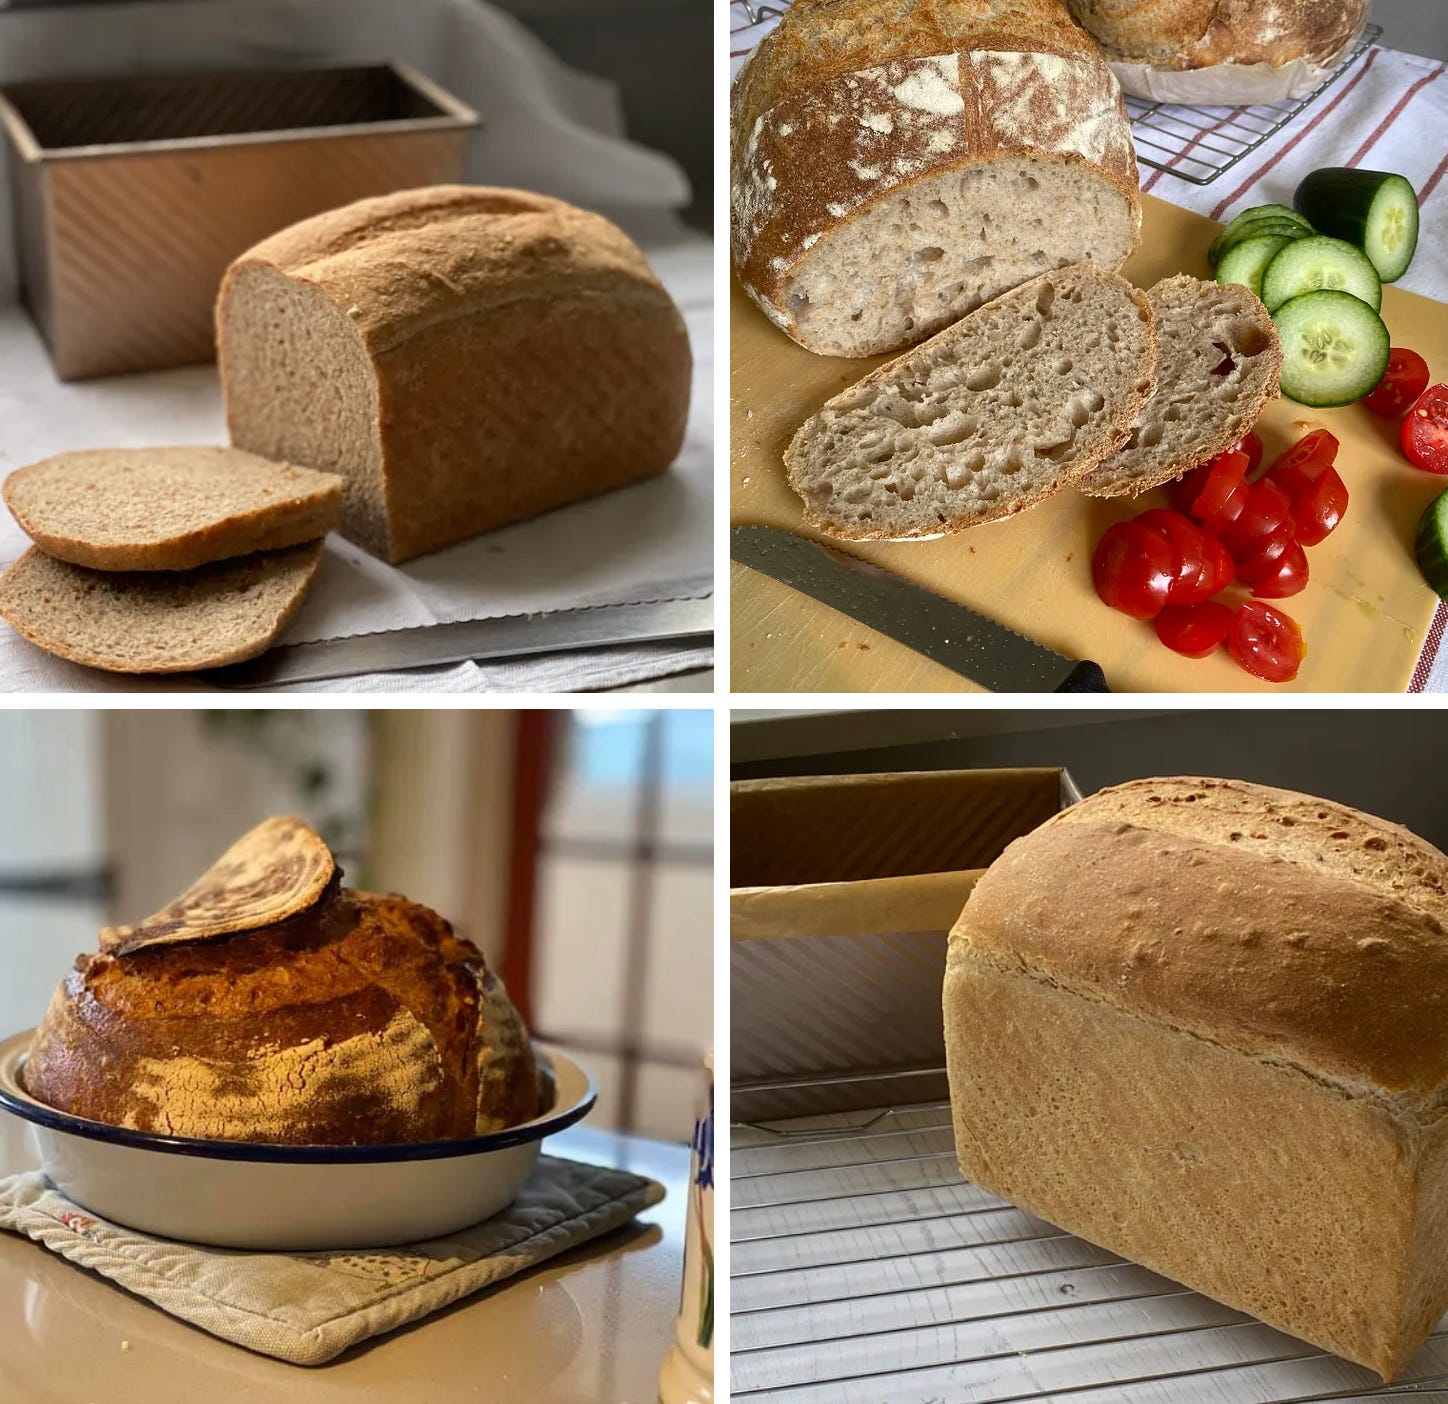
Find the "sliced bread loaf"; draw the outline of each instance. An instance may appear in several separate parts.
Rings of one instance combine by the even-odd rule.
[[[218,561],[318,540],[340,523],[343,481],[340,477],[263,458],[238,449],[213,447],[88,450],[61,454],[17,470],[4,481],[3,498],[21,527],[51,557],[76,565],[111,571],[179,571]]]
[[[1147,297],[1118,276],[1086,263],[1038,277],[989,303],[927,342],[874,371],[830,401],[798,430],[784,456],[790,483],[803,499],[809,524],[843,539],[923,539],[1014,514],[1079,479],[1122,443],[1151,389],[1156,340]]]
[[[249,556],[184,572],[100,572],[59,562],[33,547],[0,576],[0,615],[31,642],[57,656],[98,669],[127,673],[174,673],[214,667],[251,658],[268,649],[294,615],[319,566],[323,543],[317,541],[278,552]]]
[[[1091,496],[1135,495],[1181,475],[1230,447],[1253,428],[1265,404],[1276,396],[1283,353],[1275,326],[1262,301],[1242,285],[1220,285],[1179,274],[1157,284],[1148,291],[1159,338],[1155,388],[1123,448],[1107,459],[1079,485]]]
[[[923,340],[986,301],[1044,271],[1086,260],[1117,269],[1135,247],[1141,219],[1137,169],[1122,91],[1094,43],[1053,0],[795,0],[733,84],[731,123],[732,252],[742,285],[777,326],[810,351],[863,357]]]

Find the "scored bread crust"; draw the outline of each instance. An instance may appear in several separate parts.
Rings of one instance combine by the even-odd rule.
[[[790,485],[803,500],[806,522],[830,536],[848,540],[893,540],[928,539],[1013,515],[1078,482],[1125,441],[1150,390],[1158,342],[1147,295],[1114,273],[1084,264],[1044,274],[1008,292],[923,343],[873,371],[829,401],[798,429],[784,455]],[[968,510],[946,508],[921,528],[880,522],[867,526],[842,520],[815,492],[809,476],[814,441],[838,433],[838,426],[879,387],[905,384],[905,399],[919,404],[927,398],[930,385],[911,384],[914,366],[929,368],[940,352],[967,338],[978,320],[1016,310],[1039,312],[1043,291],[1052,288],[1052,304],[1076,283],[1111,288],[1136,314],[1139,338],[1134,346],[1121,346],[1123,389],[1101,408],[1106,412],[1100,425],[1085,424],[1086,442],[1067,466],[1052,463],[1049,473],[1036,478],[1023,471],[1009,493],[992,505]],[[970,363],[959,366],[960,377],[968,378]],[[992,356],[1000,355],[1001,346],[992,344]],[[962,445],[956,454],[968,453],[970,445]]]
[[[1157,330],[1158,352],[1155,387],[1124,445],[1079,484],[1081,492],[1097,497],[1134,496],[1180,476],[1229,449],[1253,428],[1267,403],[1277,397],[1283,356],[1279,334],[1270,313],[1255,294],[1239,284],[1221,285],[1178,274],[1148,289]]]
[[[790,306],[790,285],[803,260],[828,250],[830,236],[863,213],[940,175],[1024,157],[1052,168],[1083,173],[1102,181],[1121,201],[1130,227],[1115,268],[1133,251],[1141,229],[1138,173],[1121,89],[1093,43],[1052,0],[796,0],[778,27],[763,39],[735,82],[731,97],[732,256],[742,285],[773,322],[802,345],[827,354],[870,355],[921,339],[971,307],[943,305],[909,332],[840,350],[803,329]],[[1038,264],[1020,276],[985,290],[983,301],[1049,265]],[[892,264],[880,270],[888,277],[901,271]]]
[[[144,674],[176,673],[218,667],[255,657],[273,644],[298,611],[322,560],[323,543],[318,541],[280,551],[225,561],[186,572],[98,572],[54,560],[33,546],[0,575],[0,616],[33,644],[60,658],[105,671]]]
[[[279,1144],[373,1144],[430,1141],[485,1133],[530,1120],[541,1110],[535,1057],[518,1015],[477,949],[432,910],[397,896],[354,891],[334,885],[320,903],[284,921],[220,940],[82,957],[59,987],[31,1044],[22,1076],[30,1095],[71,1114],[117,1126],[170,1135]]]
[[[50,557],[78,566],[113,571],[174,571],[317,540],[339,525],[343,482],[339,476],[268,460],[235,448],[163,447],[148,449],[87,450],[64,453],[18,469],[4,480],[3,499],[22,528]]]
[[[1136,0],[1066,0],[1066,5],[1078,22],[1095,37],[1108,57],[1170,69],[1196,69],[1225,63],[1282,65],[1301,57],[1320,65],[1338,53],[1362,25],[1366,0]]]
[[[360,201],[283,229],[240,256],[225,273],[217,301],[218,358],[232,442],[255,452],[336,472],[345,478],[342,532],[381,558],[397,563],[487,530],[663,472],[676,457],[686,427],[692,363],[684,317],[629,236],[599,215],[529,191],[438,185]],[[282,353],[295,355],[297,374],[275,384]]]

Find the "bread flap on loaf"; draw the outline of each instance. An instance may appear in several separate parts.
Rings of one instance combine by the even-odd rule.
[[[300,818],[276,816],[261,823],[236,842],[175,901],[138,924],[102,928],[99,947],[104,954],[119,956],[149,947],[199,941],[261,928],[298,914],[318,902],[337,871],[333,854],[319,834]]]

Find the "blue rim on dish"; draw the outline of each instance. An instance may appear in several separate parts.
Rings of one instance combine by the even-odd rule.
[[[14,1055],[9,1045],[29,1046],[29,1032],[0,1043],[0,1108],[47,1129],[112,1144],[165,1153],[212,1159],[299,1164],[366,1164],[449,1158],[506,1149],[541,1140],[576,1124],[593,1108],[598,1094],[591,1075],[572,1059],[566,1059],[584,1081],[584,1092],[571,1106],[499,1132],[437,1141],[346,1146],[326,1145],[284,1145],[169,1136],[118,1127],[69,1114],[35,1100],[21,1089],[18,1076],[25,1054]],[[556,1055],[535,1046],[540,1057],[551,1062]]]

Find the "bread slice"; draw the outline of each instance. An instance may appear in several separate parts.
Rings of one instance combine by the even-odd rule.
[[[338,476],[269,460],[241,450],[216,447],[169,447],[161,448],[85,450],[61,454],[14,471],[4,482],[3,498],[21,527],[48,555],[71,564],[110,571],[175,571],[319,539],[340,523],[343,481]]]
[[[99,572],[57,561],[33,547],[0,576],[0,615],[32,643],[60,657],[106,671],[141,674],[172,673],[215,667],[251,658],[267,650],[294,615],[318,568],[323,542],[317,541],[278,552],[249,556],[184,572]]]
[[[1148,293],[1155,318],[1159,345],[1155,388],[1126,444],[1080,484],[1082,491],[1100,497],[1135,495],[1183,474],[1229,448],[1253,428],[1265,404],[1277,395],[1282,356],[1279,337],[1268,310],[1250,290],[1239,285],[1220,285],[1179,274],[1156,284]]]
[[[1078,264],[1035,278],[979,309],[917,348],[874,371],[826,404],[799,429],[784,455],[790,484],[803,499],[809,524],[843,539],[924,539],[1014,514],[1078,480],[1123,442],[1151,389],[1157,344],[1147,297],[1118,276],[1089,264]]]

